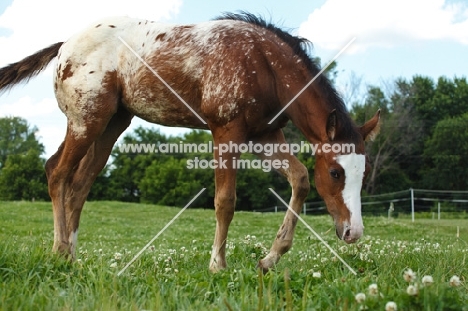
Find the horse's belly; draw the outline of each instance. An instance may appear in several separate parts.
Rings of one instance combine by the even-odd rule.
[[[158,98],[154,98],[145,96],[139,96],[139,97],[129,101],[124,104],[125,108],[137,116],[149,122],[166,126],[170,126],[194,128],[206,129],[208,127],[199,118],[200,114],[196,112],[192,112],[183,102],[176,98],[176,100],[167,99],[162,96]]]

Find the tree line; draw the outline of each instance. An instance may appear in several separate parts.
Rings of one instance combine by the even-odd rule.
[[[351,117],[359,124],[363,124],[380,108],[383,122],[379,136],[366,146],[372,169],[364,185],[363,194],[377,194],[412,188],[451,190],[468,190],[468,98],[468,86],[466,78],[452,78],[441,77],[435,81],[429,77],[415,76],[410,79],[398,79],[383,86],[369,86],[361,97],[355,96],[349,100]],[[194,159],[209,160],[213,158],[212,154],[203,152],[179,153],[143,153],[121,152],[119,145],[124,144],[181,144],[205,144],[213,139],[208,131],[194,130],[181,136],[168,136],[153,128],[140,127],[124,136],[114,148],[109,163],[97,178],[87,200],[113,200],[150,203],[173,206],[184,206],[201,188],[206,187],[207,191],[196,201],[199,207],[212,208],[214,199],[214,171],[210,169],[187,169],[187,162]],[[26,120],[16,117],[0,118],[0,200],[49,200],[44,169],[44,147],[37,137],[37,128],[30,126]],[[286,199],[290,196],[290,187],[286,180],[275,171],[265,172],[261,169],[240,169],[237,178],[237,210],[254,210],[276,205],[277,201],[267,189],[272,188]],[[300,152],[297,157],[308,167],[312,189],[306,201],[320,200],[313,182],[314,156]],[[288,143],[299,143],[306,138],[289,122],[284,131]],[[243,153],[242,158],[252,160],[255,156]]]

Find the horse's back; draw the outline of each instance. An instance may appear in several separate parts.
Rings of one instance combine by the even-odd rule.
[[[229,122],[245,110],[242,106],[257,103],[261,91],[258,85],[259,80],[267,81],[267,76],[259,78],[264,62],[260,59],[267,33],[250,24],[237,21],[225,20],[212,21],[191,25],[172,25],[125,17],[116,17],[97,21],[80,33],[75,35],[63,45],[59,55],[55,75],[55,90],[61,109],[68,115],[66,110],[75,103],[80,111],[101,109],[95,98],[102,98],[104,94],[119,94],[114,107],[120,104],[135,115],[151,122],[171,126],[204,127],[200,121],[172,92],[177,93],[199,114],[222,123]]]

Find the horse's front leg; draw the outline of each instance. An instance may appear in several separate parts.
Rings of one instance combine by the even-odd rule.
[[[216,229],[209,267],[210,271],[216,272],[227,267],[225,255],[227,237],[229,225],[233,219],[236,201],[236,170],[233,164],[233,159],[239,157],[239,153],[230,151],[224,152],[220,149],[222,145],[228,145],[228,141],[224,139],[216,139],[216,134],[213,133],[216,149],[215,147],[214,158],[217,162],[217,166],[215,169],[215,199]],[[230,140],[238,144],[240,140]]]
[[[303,204],[310,190],[310,186],[307,169],[295,156],[288,153],[277,152],[268,157],[264,154],[259,154],[259,158],[271,160],[279,160],[283,163],[288,163],[287,167],[279,169],[280,173],[287,178],[292,188],[292,192],[289,207],[299,215]],[[295,229],[298,219],[288,208],[282,224],[278,232],[271,248],[266,257],[259,261],[258,266],[265,272],[272,268],[280,259],[292,246]],[[282,131],[280,130],[261,137],[257,142],[264,143],[272,143],[280,145],[286,143]]]

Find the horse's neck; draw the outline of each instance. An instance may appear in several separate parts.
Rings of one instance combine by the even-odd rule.
[[[323,143],[326,139],[326,125],[329,113],[329,109],[325,104],[319,93],[315,90],[313,85],[311,85],[293,102],[289,106],[286,111],[293,124],[301,131],[309,142],[314,143]],[[302,90],[292,90],[287,97],[293,98]],[[289,104],[289,101],[283,104],[284,105]],[[302,85],[305,85],[307,82]]]

